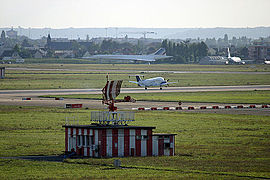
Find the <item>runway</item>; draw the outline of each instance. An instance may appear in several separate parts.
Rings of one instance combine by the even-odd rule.
[[[144,88],[121,88],[121,93],[145,93],[166,92],[196,92],[217,91],[242,91],[263,90],[270,90],[270,85],[250,85],[246,86],[205,86],[183,87],[163,87],[163,91],[156,87],[150,88],[149,87],[146,91]],[[38,96],[47,95],[76,94],[101,94],[101,89],[48,89],[44,90],[0,90],[0,96],[2,95],[17,96]]]
[[[107,106],[101,103],[101,100],[77,99],[72,99],[56,100],[53,98],[42,98],[39,96],[48,95],[57,95],[80,94],[101,94],[101,89],[49,89],[45,90],[0,90],[0,105],[6,105],[29,106],[41,106],[56,107],[60,107],[64,108],[66,104],[83,104],[83,108],[98,109],[107,109]],[[263,90],[270,90],[270,85],[257,85],[251,86],[208,86],[186,87],[164,87],[162,91],[158,88],[149,88],[147,91],[143,88],[122,88],[121,93],[152,93],[165,92],[163,93],[172,92],[195,92],[218,91],[240,91]],[[222,109],[218,109],[194,110],[188,112],[215,113],[245,114],[258,115],[270,115],[270,108],[266,109],[259,108],[261,109],[255,108],[257,109]],[[178,106],[178,102],[164,102],[142,101],[138,101],[135,103],[121,103],[117,104],[118,110],[131,110],[132,108],[143,107],[147,108],[154,107],[174,107]],[[213,103],[187,103],[183,102],[182,106],[212,106],[217,105],[221,106],[225,104]],[[25,97],[30,97],[32,100],[21,100]],[[234,106],[237,104],[226,104],[229,105]],[[182,111],[188,111],[187,109]]]

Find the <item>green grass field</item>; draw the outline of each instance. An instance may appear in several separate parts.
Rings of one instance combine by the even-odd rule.
[[[102,88],[106,83],[106,71],[102,72],[70,71],[49,71],[47,70],[41,71],[42,70],[36,71],[10,70],[6,70],[6,75],[5,79],[0,80],[0,90],[9,89],[56,89],[60,88],[65,89],[75,89],[82,88],[80,89],[91,88]],[[199,86],[214,85],[218,86],[225,85],[266,85],[270,84],[270,74],[213,74],[205,73],[207,74],[195,73],[186,73],[182,74],[178,73],[144,73],[144,79],[148,78],[160,76],[164,77],[166,79],[170,79],[170,82],[177,82],[169,86],[173,86],[183,87],[192,86]],[[134,73],[112,72],[110,74],[110,79],[119,79],[124,80],[122,86],[123,87],[138,87],[137,85],[129,82],[131,80],[135,80],[134,76],[128,77],[132,74],[135,75]]]
[[[96,159],[92,158],[80,159],[68,159],[63,162],[36,161],[13,159],[0,159],[0,179],[30,179],[73,178],[126,179],[160,179],[199,178],[203,179],[208,178],[214,179],[261,178],[270,178],[270,154],[269,150],[270,142],[270,125],[269,116],[241,115],[217,114],[204,114],[176,112],[138,112],[136,115],[136,120],[132,125],[156,126],[155,132],[162,133],[177,133],[176,140],[176,156],[172,157],[146,157],[120,158],[123,169],[117,169],[113,168],[113,162],[114,158]],[[64,130],[61,126],[65,123],[65,117],[76,116],[80,119],[80,124],[89,124],[90,110],[82,109],[73,110],[58,108],[38,107],[0,106],[0,144],[0,157],[19,156],[42,155],[60,155],[64,150]]]
[[[95,70],[119,70],[152,71],[221,71],[226,72],[224,71],[231,72],[270,72],[270,66],[261,64],[243,65],[209,65],[187,64],[150,64],[152,65],[144,64],[111,64],[113,63],[107,64],[79,64],[85,62],[86,63],[89,61],[80,59],[81,60],[67,59],[26,59],[26,63],[22,64],[8,64],[2,65],[8,68],[10,67],[15,68],[25,68],[48,69],[71,69],[86,70],[90,69]]]
[[[214,92],[175,92],[165,93],[161,92],[153,93],[139,93],[127,94],[123,93],[118,96],[117,99],[123,99],[123,97],[129,95],[133,98],[140,101],[167,101],[176,102],[180,101],[185,102],[193,102],[216,103],[242,103],[265,104],[270,104],[270,91],[234,91]],[[87,99],[97,99],[102,100],[102,96],[99,94],[77,94],[73,95],[53,95],[41,96],[43,97],[47,97],[51,98],[55,97]]]
[[[0,158],[0,179],[178,179],[182,178],[207,179],[270,179],[270,140],[270,125],[269,116],[257,115],[246,115],[209,113],[145,111],[146,112],[136,112],[136,121],[130,125],[156,126],[155,133],[176,133],[176,155],[172,157],[140,157],[120,158],[122,169],[114,169],[113,164],[114,158],[97,158],[67,159],[63,162],[40,161],[6,158]],[[6,69],[6,79],[0,79],[0,89],[47,89],[70,88],[103,88],[106,82],[106,73],[110,71],[110,79],[124,79],[122,87],[137,87],[127,81],[136,79],[132,76],[129,80],[128,74],[142,74],[147,78],[159,76],[178,82],[173,86],[236,85],[247,85],[270,84],[270,74],[216,74],[186,73],[182,74],[161,72],[157,73],[140,73],[144,71],[212,71],[270,72],[270,66],[258,65],[231,66],[171,65],[166,64],[158,65],[132,64],[65,64],[71,61],[54,59],[43,61],[32,59],[25,62],[36,64],[16,64],[4,65],[8,68],[35,68],[33,69]],[[39,156],[53,156],[61,155],[64,150],[64,130],[62,126],[65,122],[65,118],[74,116],[80,120],[80,124],[89,124],[91,110],[83,109],[68,109],[48,107],[8,106],[0,105],[0,157]],[[248,91],[246,92],[214,92],[192,93],[170,93],[130,94],[134,99],[141,100],[197,102],[234,103],[249,103],[270,104],[270,91]],[[68,98],[100,98],[102,95],[72,95],[70,96],[58,96]],[[120,94],[120,98],[128,94]],[[135,70],[138,72],[132,72],[128,70]]]

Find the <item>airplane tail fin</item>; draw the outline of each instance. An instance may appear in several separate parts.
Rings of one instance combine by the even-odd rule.
[[[228,58],[231,58],[230,51],[228,47]]]
[[[141,80],[140,76],[138,75],[136,75],[136,78],[137,82],[140,82]]]
[[[166,51],[165,48],[161,48],[159,49],[154,53],[152,54],[155,55],[166,55]]]

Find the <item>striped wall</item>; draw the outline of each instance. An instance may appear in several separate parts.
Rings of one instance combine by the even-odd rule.
[[[112,128],[96,129],[78,128],[66,127],[65,132],[65,151],[70,152],[75,151],[79,155],[91,157],[116,157],[139,156],[164,156],[162,155],[170,156],[174,156],[175,140],[174,135],[167,135],[165,136],[152,134],[152,129],[143,129],[137,128],[133,129],[129,128]]]

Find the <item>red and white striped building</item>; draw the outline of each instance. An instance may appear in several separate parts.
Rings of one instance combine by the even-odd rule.
[[[125,125],[109,125],[93,124],[91,125],[64,125],[65,131],[65,149],[66,153],[74,152],[78,155],[90,157],[117,157],[140,156],[173,156],[175,153],[175,134],[153,134],[152,130],[156,127],[131,126]]]

